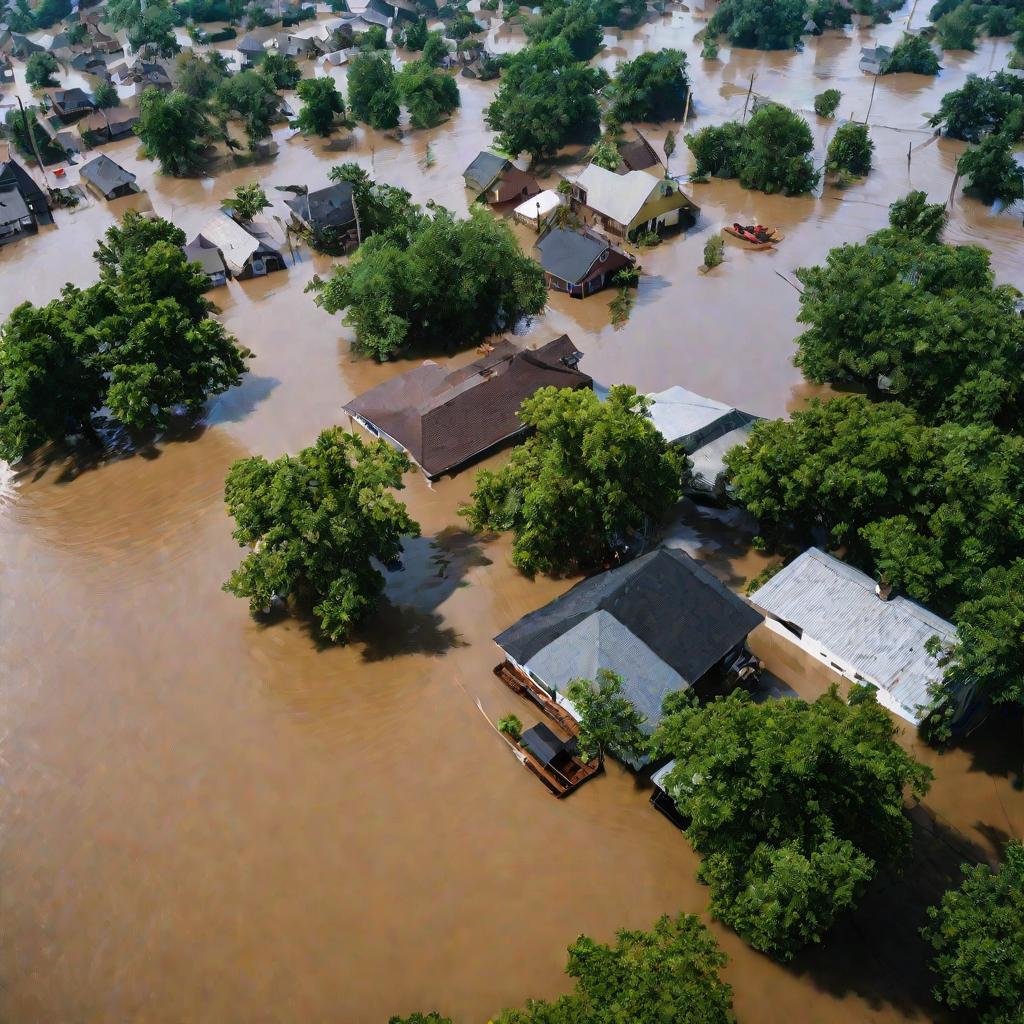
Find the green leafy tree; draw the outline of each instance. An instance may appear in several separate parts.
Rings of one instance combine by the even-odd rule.
[[[599,21],[602,26],[613,26],[626,29],[635,27],[647,13],[647,8],[645,0],[596,0],[594,7]]]
[[[213,131],[201,100],[177,90],[167,93],[154,88],[147,88],[141,97],[139,121],[133,129],[141,140],[147,156],[158,161],[162,172],[177,177],[193,174],[202,166],[204,149]]]
[[[976,596],[978,582],[988,570],[1024,557],[1024,526],[1015,512],[1024,495],[1016,466],[1024,454],[1024,439],[989,426],[953,423],[929,427],[899,402],[875,403],[862,396],[842,396],[824,405],[816,402],[787,421],[767,421],[756,426],[746,444],[726,454],[735,499],[759,519],[765,545],[805,544],[823,534],[831,547],[846,547],[846,558],[944,615],[952,613],[960,602]]]
[[[574,58],[579,61],[588,61],[601,50],[603,34],[592,4],[587,0],[570,0],[552,5],[540,18],[526,24],[527,38],[534,43],[563,39],[567,44]]]
[[[422,51],[427,40],[428,34],[428,26],[425,18],[421,17],[404,28],[398,44],[409,50],[415,52]]]
[[[441,32],[436,30],[428,33],[422,48],[423,55],[421,59],[426,63],[432,66],[439,67],[450,52]]]
[[[221,116],[228,119],[237,119],[242,122],[251,149],[255,149],[258,142],[271,136],[271,123],[279,114],[281,98],[275,90],[271,81],[259,72],[249,69],[224,79],[217,88],[214,98],[214,105]]]
[[[600,140],[592,147],[588,155],[589,160],[598,166],[611,171],[616,171],[621,162],[621,157],[617,146],[614,140],[603,135]]]
[[[395,81],[398,94],[409,111],[411,124],[415,128],[432,128],[460,105],[459,89],[453,77],[438,70],[423,60],[409,62],[403,66]]]
[[[68,16],[72,10],[70,0],[42,0],[35,9],[33,19],[34,23],[33,27],[41,29],[47,29]]]
[[[674,131],[669,130],[666,135],[663,146],[663,151],[666,159],[665,166],[667,175],[672,156],[676,153],[676,136]]]
[[[387,38],[386,31],[382,26],[376,25],[371,25],[369,29],[358,37],[357,44],[359,49],[366,53],[373,53],[387,50]]]
[[[931,967],[938,976],[935,997],[950,1007],[969,1011],[971,1019],[983,1024],[1019,1024],[1024,1006],[1024,846],[1018,840],[1007,843],[1003,867],[997,873],[984,864],[963,866],[964,879],[960,887],[947,892],[938,906],[929,908],[930,924],[923,929],[923,935],[937,952]]]
[[[946,223],[947,213],[945,206],[941,203],[931,204],[927,203],[927,193],[919,190],[910,192],[906,197],[891,204],[889,208],[889,219],[892,227],[912,237],[920,238],[925,242],[938,243]]]
[[[1010,285],[995,286],[988,250],[973,246],[955,246],[929,242],[893,228],[872,234],[864,243],[831,250],[824,265],[796,270],[802,286],[799,321],[809,327],[798,339],[797,364],[812,381],[877,386],[880,378],[888,378],[887,389],[931,420],[972,419],[980,422],[1019,417],[1018,405],[1024,394],[1018,354],[1024,344],[1024,322],[1015,314],[1016,292]]]
[[[761,108],[753,115],[743,131],[740,150],[739,178],[742,186],[770,193],[781,191],[788,195],[800,194],[811,190],[818,184],[819,175],[810,156],[813,148],[813,137],[806,120],[781,105],[770,104]]]
[[[993,38],[1008,36],[1012,34],[1014,26],[1014,17],[1013,12],[1010,8],[1001,6],[993,6],[988,9],[984,25],[986,33]]]
[[[633,60],[618,64],[613,85],[613,111],[620,121],[658,121],[666,119],[680,120],[685,110],[689,86],[686,70],[686,55],[681,51],[672,49],[644,52]]]
[[[562,38],[533,44],[508,57],[498,92],[484,114],[487,127],[497,133],[497,144],[504,151],[517,154],[525,151],[536,157],[553,155],[569,141],[592,141],[597,134],[600,118],[596,95],[608,82],[607,74],[574,59],[567,43]]]
[[[183,255],[184,233],[164,220],[150,220],[131,210],[120,224],[110,228],[94,254],[100,269],[100,281],[82,290],[68,284],[59,297],[40,309],[26,303],[17,308],[0,333],[0,454],[13,461],[47,440],[59,440],[71,430],[92,433],[91,418],[102,406],[123,423],[136,428],[164,427],[175,409],[198,410],[208,397],[239,383],[245,369],[244,358],[231,337],[210,315],[212,307],[202,294],[207,284],[204,273]]]
[[[1020,137],[1020,114],[1024,107],[1024,81],[1005,71],[999,71],[986,79],[970,73],[961,88],[946,93],[942,98],[938,112],[928,119],[933,127],[944,126],[947,136],[977,143],[985,134],[1003,130],[1009,118],[1013,117],[1018,130],[1014,134],[1015,139]]]
[[[270,606],[276,598],[315,599],[312,611],[323,635],[335,642],[346,642],[352,628],[375,607],[384,589],[384,579],[372,562],[393,563],[401,556],[403,537],[417,537],[421,529],[391,492],[403,488],[402,476],[411,467],[407,457],[382,440],[369,442],[335,428],[322,432],[314,445],[293,456],[286,455],[272,462],[259,455],[237,461],[232,467],[225,483],[225,501],[236,526],[231,536],[251,550],[223,587],[227,592],[248,599],[253,614]]]
[[[211,57],[205,57],[189,51],[180,56],[178,62],[178,89],[190,97],[200,100],[208,100],[213,94],[222,80],[227,76],[227,72]]]
[[[167,58],[175,56],[181,49],[174,32],[175,18],[169,4],[163,0],[148,0],[143,8],[135,1],[139,8],[139,15],[136,21],[126,26],[129,45],[135,50],[146,48],[161,57]]]
[[[834,686],[814,703],[786,699],[757,704],[742,690],[704,706],[679,701],[663,719],[654,740],[660,751],[676,760],[663,785],[689,824],[685,833],[704,859],[698,876],[711,888],[711,911],[757,949],[787,960],[808,943],[819,941],[841,914],[855,906],[865,886],[883,866],[898,867],[910,853],[912,827],[902,812],[905,789],[918,798],[927,791],[932,771],[909,756],[895,739],[896,727],[869,687],[856,688],[849,704],[842,700]]]
[[[445,1017],[439,1014],[436,1011],[425,1014],[419,1013],[414,1013],[406,1017],[402,1017],[394,1016],[390,1018],[388,1024],[454,1024],[451,1018]]]
[[[972,3],[964,2],[938,20],[935,27],[939,42],[944,50],[974,50],[978,25],[972,10]]]
[[[741,162],[741,144],[744,132],[743,126],[737,122],[727,122],[720,126],[707,126],[694,133],[686,135],[684,141],[696,160],[695,174],[699,177],[714,176],[724,178],[734,178],[738,176]]]
[[[269,80],[273,88],[279,90],[288,90],[295,89],[302,79],[302,73],[296,61],[287,55],[268,51],[260,63],[259,72]]]
[[[468,10],[460,10],[448,25],[447,34],[456,41],[461,41],[472,35],[482,32],[484,28]]]
[[[584,762],[596,756],[599,766],[603,768],[606,754],[610,752],[630,763],[637,763],[647,751],[648,739],[643,729],[646,719],[622,693],[623,677],[602,667],[598,672],[595,680],[575,679],[570,682],[566,694],[579,716],[580,729],[578,739],[579,746]]]
[[[721,1024],[733,1023],[731,988],[719,978],[727,959],[709,932],[695,915],[680,915],[674,919],[663,916],[650,931],[619,930],[614,946],[598,943],[583,934],[570,946],[567,973],[576,980],[574,991],[552,1002],[530,1000],[524,1010],[504,1010],[493,1024]]]
[[[526,574],[571,572],[599,567],[611,557],[616,545],[633,532],[658,523],[679,499],[688,465],[685,456],[669,446],[645,414],[648,404],[631,386],[613,386],[603,403],[592,391],[544,388],[522,403],[520,419],[534,434],[514,449],[507,463],[500,470],[480,470],[469,503],[459,510],[474,531],[514,531],[513,563]]]
[[[707,34],[711,37],[725,34],[733,46],[770,50],[795,48],[798,44],[807,16],[805,0],[722,0],[715,14],[708,23]]]
[[[373,54],[363,54],[356,58],[350,66],[348,75],[349,103],[353,117],[380,131],[397,127],[399,118],[399,101],[394,69],[389,59]]]
[[[359,212],[360,228],[364,239],[371,235],[389,233],[395,236],[399,245],[405,246],[422,226],[424,218],[420,207],[412,203],[410,193],[406,190],[384,183],[374,183],[366,172],[357,164],[349,162],[332,167],[328,173],[329,179],[334,182],[350,182],[353,186],[353,200]]]
[[[982,139],[978,146],[967,150],[960,158],[957,165],[957,172],[967,179],[966,190],[989,204],[999,201],[1009,205],[1024,197],[1024,169],[1017,162],[1014,156],[1012,139],[1007,134],[995,133]]]
[[[928,75],[937,75],[940,68],[939,59],[926,38],[922,36],[907,35],[895,46],[883,69],[883,74],[907,72]]]
[[[116,88],[108,81],[105,80],[98,83],[93,92],[93,101],[97,108],[104,109],[108,109],[118,106],[120,101]]]
[[[331,76],[302,80],[298,86],[298,94],[303,104],[298,116],[298,126],[304,134],[314,134],[326,137],[331,134],[336,121],[345,116],[345,107],[342,95]]]
[[[834,117],[835,113],[838,108],[842,95],[839,89],[828,89],[815,96],[814,105],[815,113],[822,117],[829,118]]]
[[[59,72],[60,68],[56,58],[49,52],[36,51],[30,55],[26,64],[25,79],[27,84],[36,89],[55,87],[58,83],[54,76]]]
[[[538,313],[546,304],[546,290],[540,266],[523,255],[509,226],[481,210],[472,210],[468,219],[459,220],[443,207],[435,206],[432,217],[415,218],[405,238],[393,230],[368,238],[348,265],[338,267],[329,281],[314,280],[310,287],[316,292],[316,303],[331,313],[345,312],[345,322],[354,328],[359,348],[385,359],[414,344],[427,349],[451,347],[455,338],[461,346],[474,345],[487,336],[515,324],[522,316]]]
[[[867,175],[871,170],[874,145],[870,138],[867,125],[856,122],[848,122],[838,127],[829,145],[826,158],[826,165],[829,171],[835,173],[848,172],[855,175]]]
[[[236,186],[233,197],[223,201],[222,206],[232,212],[237,220],[247,224],[252,221],[261,213],[271,205],[266,194],[261,185],[255,182],[245,185]]]

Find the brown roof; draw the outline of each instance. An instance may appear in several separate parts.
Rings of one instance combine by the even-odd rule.
[[[454,469],[525,429],[517,414],[522,401],[544,386],[579,388],[592,386],[592,378],[575,368],[581,354],[566,335],[534,350],[524,350],[503,339],[489,355],[451,372],[431,360],[359,396],[345,406],[346,411],[395,439],[431,479]]]
[[[619,151],[621,159],[627,170],[644,170],[650,167],[660,165],[661,161],[653,148],[643,135],[637,132],[637,137],[633,140],[619,144]]]

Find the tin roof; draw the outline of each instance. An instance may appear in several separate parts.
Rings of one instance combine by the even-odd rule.
[[[875,592],[875,581],[868,575],[817,548],[809,548],[752,594],[751,602],[776,619],[799,627],[805,636],[819,642],[829,653],[846,662],[866,681],[885,691],[893,701],[882,701],[907,720],[917,725],[924,716],[920,710],[933,704],[928,689],[942,678],[940,663],[924,649],[928,640],[936,635],[946,648],[957,642],[955,626],[915,602],[899,596],[883,601]]]

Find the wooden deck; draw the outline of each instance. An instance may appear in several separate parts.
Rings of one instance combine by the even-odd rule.
[[[526,747],[520,743],[515,743],[506,736],[518,759],[547,786],[550,792],[558,798],[565,797],[602,770],[596,759],[586,763],[566,752],[546,765]],[[575,719],[543,690],[507,661],[495,667],[494,674],[514,692],[533,703],[569,738],[578,737],[579,727]]]

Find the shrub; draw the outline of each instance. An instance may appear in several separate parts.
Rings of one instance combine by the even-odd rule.
[[[822,117],[831,118],[834,116],[840,102],[842,94],[838,89],[829,89],[815,96],[814,103],[815,113]]]

